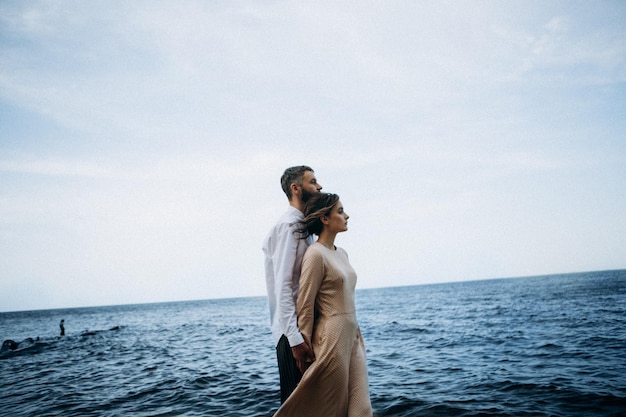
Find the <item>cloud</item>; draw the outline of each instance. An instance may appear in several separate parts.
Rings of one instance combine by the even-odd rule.
[[[181,3],[125,2],[97,3],[5,2],[0,5],[0,130],[0,256],[10,292],[25,294],[23,281],[52,305],[129,302],[263,293],[260,244],[266,231],[287,203],[277,181],[287,165],[313,165],[325,190],[340,193],[351,216],[351,232],[341,236],[365,287],[546,272],[619,264],[625,226],[620,219],[624,157],[621,87],[626,56],[623,5],[603,2],[603,8],[568,2],[358,3],[315,2],[227,3],[185,1]],[[75,295],[64,295],[59,282],[75,288]],[[603,250],[585,252],[586,241]]]
[[[111,178],[115,176],[109,169],[90,162],[80,161],[68,161],[45,159],[19,160],[8,160],[0,161],[0,172],[53,176],[89,177],[98,178]]]

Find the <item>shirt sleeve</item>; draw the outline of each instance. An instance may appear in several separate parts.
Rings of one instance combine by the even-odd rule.
[[[302,265],[302,270],[300,278],[300,286],[297,299],[298,319],[298,324],[301,332],[305,340],[311,344],[312,338],[315,316],[315,305],[317,296],[324,278],[325,272],[324,262],[322,254],[314,249],[310,249],[305,253]]]
[[[285,223],[278,228],[276,232],[276,244],[273,254],[273,263],[276,267],[275,272],[275,285],[274,289],[277,302],[277,315],[279,330],[288,338],[291,347],[301,344],[304,340],[298,328],[295,303],[297,290],[298,276],[294,277],[294,272],[297,268],[299,243],[298,235],[294,233],[296,226]]]

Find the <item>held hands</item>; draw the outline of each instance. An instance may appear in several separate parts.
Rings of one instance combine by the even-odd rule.
[[[296,362],[296,364],[301,373],[304,373],[305,371],[312,362],[315,361],[315,356],[313,351],[309,344],[305,340],[305,342],[291,348],[293,356]]]

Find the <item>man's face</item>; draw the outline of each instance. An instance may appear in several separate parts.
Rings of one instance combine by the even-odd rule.
[[[307,202],[312,194],[316,193],[322,190],[322,186],[318,183],[314,173],[310,171],[306,171],[303,176],[301,188],[301,197],[303,202]]]

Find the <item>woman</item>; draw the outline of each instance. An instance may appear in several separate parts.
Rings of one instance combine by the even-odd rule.
[[[303,226],[300,230],[304,238],[313,234],[318,236],[318,240],[308,248],[303,259],[297,303],[298,326],[305,340],[313,348],[315,359],[311,364],[298,363],[298,367],[304,372],[302,379],[297,387],[274,416],[305,417],[344,417],[348,416],[363,417],[373,415],[369,395],[365,349],[356,317],[354,298],[356,275],[348,260],[347,253],[334,245],[336,235],[347,230],[347,216],[337,194],[319,193],[312,196],[305,206]]]

